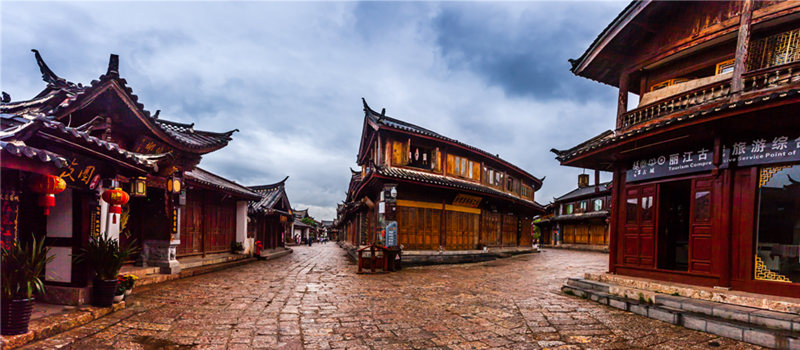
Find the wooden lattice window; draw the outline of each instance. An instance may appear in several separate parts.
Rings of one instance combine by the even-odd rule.
[[[753,70],[775,66],[793,62],[800,60],[800,28],[765,37],[761,39],[752,41],[750,45],[750,50],[748,58],[748,70]]]

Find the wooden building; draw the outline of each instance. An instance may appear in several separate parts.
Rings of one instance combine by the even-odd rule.
[[[48,297],[53,301],[74,304],[87,303],[89,267],[73,261],[72,255],[87,244],[90,235],[106,234],[119,239],[122,245],[137,244],[141,251],[132,261],[142,265],[159,267],[163,273],[176,273],[181,269],[177,257],[183,227],[192,228],[190,222],[182,222],[184,205],[195,203],[195,198],[222,195],[221,199],[233,204],[222,210],[242,212],[235,221],[235,231],[246,233],[246,210],[237,210],[231,198],[239,198],[243,203],[258,196],[254,193],[233,193],[225,186],[204,188],[207,194],[198,195],[195,190],[204,186],[193,174],[219,178],[195,168],[203,155],[226,146],[235,130],[221,133],[196,130],[193,125],[169,121],[147,111],[119,73],[118,55],[111,55],[106,73],[88,85],[76,84],[58,76],[47,66],[38,52],[34,50],[36,60],[47,87],[30,100],[14,101],[4,92],[1,104],[3,153],[12,156],[3,158],[2,190],[5,198],[20,199],[20,205],[2,201],[18,210],[18,238],[24,240],[31,234],[47,236],[46,243],[57,258],[47,268],[60,271],[47,279]],[[46,220],[34,211],[24,188],[32,173],[48,173],[65,181],[67,190],[55,196],[55,204]],[[118,187],[129,193],[131,198],[120,213],[110,212],[108,203],[98,198],[103,192]],[[212,233],[202,233],[208,239],[205,247],[229,251],[231,219],[229,215],[217,221],[228,226],[221,241]]]
[[[264,249],[274,249],[285,246],[285,240],[291,231],[291,226],[293,222],[293,217],[290,203],[285,190],[285,183],[289,176],[277,183],[266,185],[249,187],[261,196],[259,200],[251,201],[248,209],[250,224],[248,227],[256,241],[260,241]]]
[[[555,199],[552,204],[552,215],[546,218],[541,218],[536,224],[540,229],[542,236],[542,243],[550,245],[587,249],[606,250],[608,245],[608,231],[609,205],[611,198],[610,182],[600,183],[597,179],[599,174],[595,174],[595,185],[589,185],[588,174],[579,175],[578,188]]]
[[[373,242],[399,246],[407,252],[458,251],[484,252],[483,248],[516,247],[531,248],[531,219],[543,211],[543,207],[534,202],[534,192],[541,187],[543,181],[499,157],[416,125],[386,116],[371,109],[364,100],[365,114],[357,163],[361,167],[360,171],[351,170],[351,179],[345,203],[340,206],[337,224],[341,229],[340,238],[355,247]],[[396,227],[396,241],[391,231]]]
[[[567,150],[554,150],[563,165],[603,170],[613,172],[609,271],[616,274],[783,296],[800,296],[800,193],[795,181],[800,180],[800,123],[795,115],[800,109],[800,3],[791,1],[745,1],[705,2],[632,2],[597,38],[580,58],[571,61],[574,74],[619,88],[616,127]],[[639,95],[637,106],[628,106],[629,93]]]

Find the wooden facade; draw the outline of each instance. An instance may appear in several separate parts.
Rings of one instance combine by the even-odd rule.
[[[540,217],[536,224],[540,229],[543,243],[555,245],[562,244],[596,246],[607,246],[609,239],[609,217],[611,198],[611,183],[598,183],[599,173],[595,173],[595,185],[588,185],[588,175],[580,175],[577,189],[555,199],[551,206],[550,214],[546,217]]]
[[[619,274],[784,296],[800,296],[800,236],[796,228],[800,218],[795,181],[800,178],[800,124],[795,117],[800,108],[798,69],[800,58],[797,54],[800,4],[792,2],[746,0],[708,3],[667,2],[632,2],[579,59],[572,61],[574,74],[620,87],[616,128],[565,151],[554,150],[563,165],[613,171],[609,271]],[[640,95],[639,106],[627,106],[628,92]]]
[[[20,237],[24,241],[30,234],[47,235],[46,243],[57,257],[48,269],[58,270],[58,277],[47,278],[48,288],[72,288],[52,295],[67,296],[72,299],[55,301],[78,304],[85,302],[89,268],[70,258],[80,249],[85,247],[91,235],[106,234],[119,238],[121,245],[137,245],[140,252],[131,262],[158,266],[166,273],[178,272],[176,250],[186,253],[230,250],[230,235],[242,227],[231,218],[231,211],[236,212],[235,199],[244,200],[257,197],[254,193],[242,193],[226,180],[204,185],[202,192],[195,192],[191,174],[204,154],[226,147],[234,131],[219,133],[197,130],[190,124],[179,123],[159,118],[160,110],[153,114],[147,111],[119,73],[118,55],[111,55],[106,73],[88,85],[75,84],[55,74],[45,63],[38,51],[33,52],[47,87],[31,100],[15,101],[5,98],[0,105],[3,132],[3,153],[12,156],[3,158],[3,192],[6,197],[20,199],[17,229],[24,229]],[[46,173],[62,178],[67,184],[67,190],[56,196],[55,216],[43,217],[37,216],[24,189],[25,184],[32,173]],[[103,191],[118,187],[132,195],[120,214],[109,213],[107,204],[99,198]],[[182,241],[180,227],[186,227],[188,240]],[[137,182],[144,191],[138,194],[133,188]]]
[[[287,236],[291,238],[291,225],[293,221],[293,217],[288,197],[285,190],[285,183],[289,177],[285,177],[282,181],[273,184],[249,187],[262,197],[258,200],[250,202],[248,210],[251,232],[256,241],[261,242],[263,249],[274,249],[285,246]]]
[[[374,111],[364,102],[365,120],[357,162],[361,167],[360,171],[352,170],[346,201],[339,205],[336,224],[341,230],[340,239],[354,246],[385,241],[385,227],[390,221],[397,224],[397,245],[403,249],[412,251],[437,250],[460,251],[480,250],[484,247],[531,247],[531,218],[542,211],[542,207],[534,202],[534,191],[541,187],[541,180],[498,157],[412,124],[395,119]],[[385,186],[391,186],[397,196],[387,203],[387,193]]]

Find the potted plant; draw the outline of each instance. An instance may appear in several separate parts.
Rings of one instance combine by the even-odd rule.
[[[34,238],[30,245],[23,245],[15,242],[7,248],[4,244],[0,253],[2,276],[1,280],[2,286],[2,299],[0,303],[0,328],[2,335],[13,335],[27,333],[35,294],[46,292],[41,276],[48,262],[52,261],[53,256],[48,256],[49,248],[44,245],[44,240],[38,241]]]
[[[232,253],[236,254],[240,254],[244,251],[244,247],[242,243],[234,241],[234,242],[231,243],[231,249]]]
[[[118,279],[119,279],[119,283],[124,287],[125,291],[124,293],[126,296],[131,294],[133,288],[135,284],[135,281],[138,280],[138,276],[131,274],[127,274],[123,275],[120,275]]]
[[[87,247],[81,250],[79,257],[79,261],[86,261],[94,270],[96,275],[93,281],[92,296],[92,306],[108,307],[112,305],[117,288],[118,282],[117,276],[123,264],[130,256],[136,252],[135,246],[133,241],[127,248],[120,247],[119,242],[116,238],[112,238],[107,234],[90,237]]]
[[[122,283],[118,283],[114,295],[113,299],[113,303],[117,303],[122,302],[125,296],[125,287]]]

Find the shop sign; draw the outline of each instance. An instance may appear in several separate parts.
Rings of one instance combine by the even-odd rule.
[[[481,197],[464,194],[457,194],[455,198],[452,203],[453,205],[473,208],[477,208],[482,200]]]
[[[91,223],[91,236],[100,236],[101,232],[101,205],[95,205],[90,215]]]
[[[800,161],[800,137],[793,137],[785,136],[765,137],[754,138],[750,140],[738,141],[722,147],[721,169],[727,168],[731,164],[735,164],[740,167]],[[713,170],[713,151],[708,147],[703,147],[698,149],[668,154],[662,154],[646,159],[641,159],[633,162],[630,168],[626,173],[626,181],[631,182]]]
[[[651,158],[634,161],[631,167],[626,174],[626,181],[631,182],[697,172],[713,170],[713,152],[708,149],[711,147],[704,147],[695,150],[669,154],[662,154]]]
[[[397,246],[397,233],[398,225],[396,221],[390,221],[387,225],[385,231],[385,237],[386,247],[390,247]]]
[[[13,191],[4,191],[2,195],[0,219],[0,243],[4,248],[9,249],[13,245],[17,238],[18,224],[19,196],[17,192]]]

